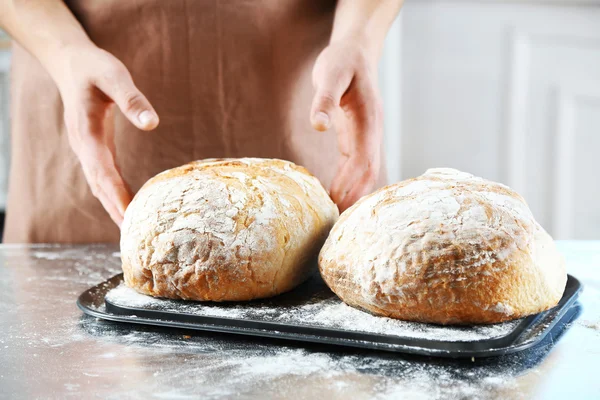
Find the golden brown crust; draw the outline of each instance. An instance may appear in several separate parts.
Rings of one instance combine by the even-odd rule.
[[[367,310],[375,314],[406,320],[444,324],[496,323],[540,312],[556,305],[562,295],[566,281],[564,264],[550,237],[535,221],[522,197],[507,187],[449,169],[435,169],[418,178],[391,185],[365,197],[343,214],[332,230],[320,254],[319,265],[322,276],[335,293],[350,305]]]
[[[338,214],[337,209],[319,182],[303,168],[283,160],[245,159],[213,159],[195,162],[164,172],[149,180],[136,195],[126,214],[122,227],[121,252],[125,281],[129,286],[143,293],[159,297],[196,300],[237,301],[273,296],[291,289],[304,280],[312,272],[318,252]]]

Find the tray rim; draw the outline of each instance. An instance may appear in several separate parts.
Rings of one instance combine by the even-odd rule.
[[[568,315],[572,317],[574,313],[574,305],[583,288],[581,282],[572,275],[568,274],[568,281],[575,287],[569,297],[563,296],[556,307],[527,317],[506,335],[494,339],[471,341],[438,341],[416,338],[400,337],[404,342],[423,341],[429,344],[466,345],[480,344],[479,348],[447,350],[435,347],[426,347],[401,343],[391,343],[372,340],[372,338],[390,338],[390,335],[371,334],[358,331],[342,331],[352,334],[347,337],[331,336],[308,333],[276,330],[283,326],[303,330],[312,330],[334,334],[340,331],[326,328],[259,321],[250,321],[250,325],[262,325],[263,327],[249,327],[226,325],[227,321],[244,324],[248,322],[236,318],[203,316],[181,313],[180,315],[204,319],[205,322],[191,322],[139,316],[134,313],[145,310],[133,307],[115,306],[129,311],[135,316],[108,312],[108,303],[105,299],[105,294],[115,286],[112,281],[117,280],[119,284],[122,280],[122,274],[118,274],[86,290],[78,297],[77,305],[85,314],[98,318],[117,322],[215,332],[307,342],[385,351],[452,358],[489,357],[519,352],[535,346],[542,342]],[[533,340],[528,339],[518,343],[523,334],[537,322],[543,314],[551,312],[555,310],[556,314],[538,335]],[[91,302],[87,298],[97,295],[97,291],[104,291],[100,300],[105,306],[106,312],[90,306]],[[516,334],[509,344],[494,346],[492,344],[504,341],[516,332]],[[350,336],[360,336],[367,339],[356,339]],[[516,331],[519,326],[526,325],[521,331]]]

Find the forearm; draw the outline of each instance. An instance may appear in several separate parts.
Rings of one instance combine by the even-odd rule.
[[[345,39],[352,38],[365,47],[372,59],[376,62],[380,55],[387,32],[398,13],[404,1],[402,0],[339,0],[336,11],[333,30],[331,38],[331,43]]]
[[[50,73],[54,75],[56,55],[68,47],[88,46],[93,45],[82,27],[62,0],[0,0],[0,26],[6,30],[11,36],[39,60]]]

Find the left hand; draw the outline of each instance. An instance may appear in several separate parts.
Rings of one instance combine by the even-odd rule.
[[[324,49],[318,57],[313,70],[313,81],[316,91],[311,110],[311,122],[315,130],[324,131],[334,124],[337,130],[338,144],[341,155],[330,190],[331,196],[342,212],[353,204],[359,199],[372,191],[379,176],[381,159],[381,147],[383,135],[383,114],[377,82],[377,59],[371,55],[355,39],[334,42]]]

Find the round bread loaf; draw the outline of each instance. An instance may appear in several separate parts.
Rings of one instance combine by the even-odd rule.
[[[121,249],[122,265],[126,284],[139,292],[159,297],[178,299],[222,301],[239,301],[273,296],[291,289],[306,279],[316,268],[316,257],[338,215],[338,210],[319,181],[305,169],[287,161],[266,159],[246,158],[242,159],[214,159],[195,162],[163,172],[148,181],[139,191],[126,211],[121,231]]]
[[[555,306],[562,296],[567,279],[564,263],[552,239],[535,220],[523,198],[508,187],[452,169],[429,169],[423,176],[385,187],[362,199],[342,214],[332,230],[320,254],[319,265],[321,274],[328,285],[344,302],[375,314],[411,321],[445,324],[497,323],[540,312]]]

